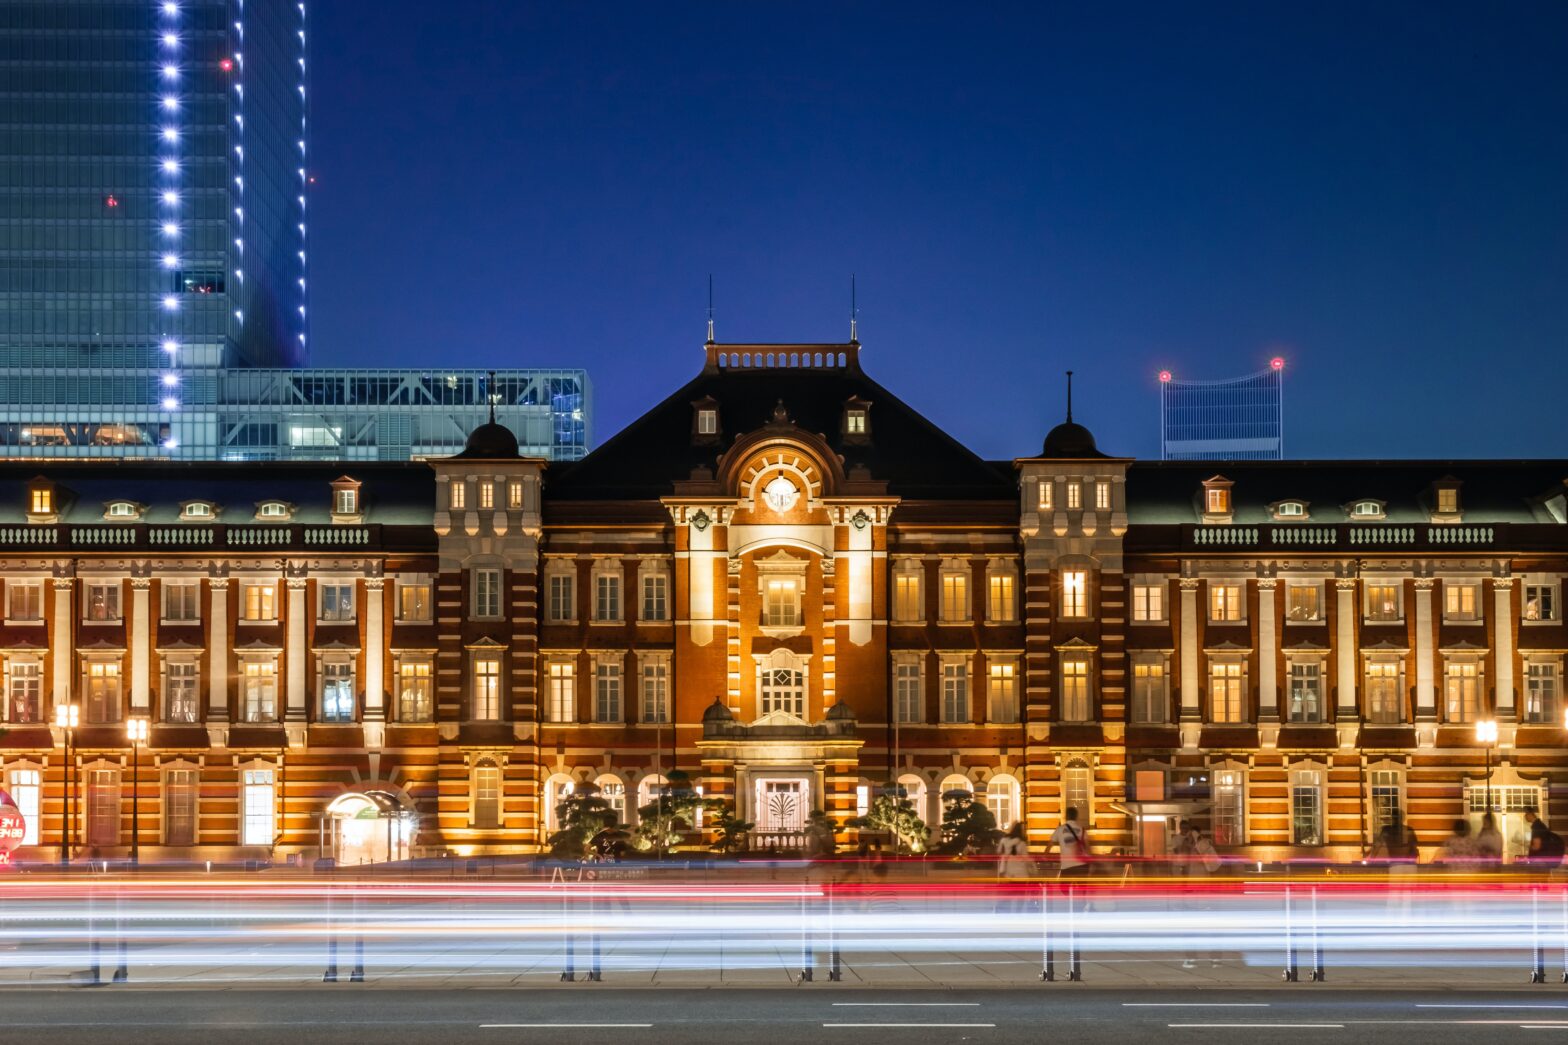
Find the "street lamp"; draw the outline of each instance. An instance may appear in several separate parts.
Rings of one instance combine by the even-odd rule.
[[[61,866],[68,866],[70,862],[74,821],[73,735],[80,722],[80,708],[73,703],[56,705],[55,725],[64,732],[65,746],[65,766],[67,796],[62,815]]]
[[[1484,747],[1486,760],[1485,793],[1486,812],[1491,813],[1493,809],[1490,784],[1491,776],[1491,763],[1492,747],[1498,740],[1498,726],[1496,721],[1491,719],[1482,719],[1477,722],[1475,728],[1476,741]]]
[[[147,741],[149,732],[149,723],[146,717],[130,717],[126,723],[127,736],[131,743],[133,755],[131,780],[132,802],[132,828],[130,861],[133,868],[139,864],[139,754],[140,746]]]

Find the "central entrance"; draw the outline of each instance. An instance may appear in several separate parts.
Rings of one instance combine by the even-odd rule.
[[[762,778],[755,780],[755,821],[759,832],[766,835],[796,834],[804,831],[808,810],[809,790],[805,781],[797,779]]]

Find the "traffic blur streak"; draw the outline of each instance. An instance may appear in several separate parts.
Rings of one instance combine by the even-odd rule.
[[[946,873],[909,881],[866,874],[849,863],[827,866],[774,864],[705,881],[680,880],[670,868],[617,865],[582,880],[331,879],[300,876],[12,875],[0,881],[0,985],[46,981],[83,968],[96,953],[111,967],[123,947],[134,980],[213,982],[319,977],[335,946],[348,966],[358,942],[370,977],[560,975],[571,943],[580,972],[597,949],[605,978],[629,971],[805,968],[836,950],[848,964],[944,965],[958,953],[970,962],[1040,962],[1047,949],[1064,959],[1071,948],[1086,961],[1174,961],[1199,955],[1280,968],[1291,948],[1324,954],[1328,966],[1538,966],[1540,947],[1555,952],[1568,942],[1568,889],[1543,878],[1426,875],[1181,879],[994,880]]]

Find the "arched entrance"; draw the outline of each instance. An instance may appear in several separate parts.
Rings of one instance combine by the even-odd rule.
[[[416,817],[398,796],[384,791],[368,791],[342,794],[328,806],[324,819],[329,836],[323,847],[329,850],[340,867],[408,859],[410,845],[416,826]]]

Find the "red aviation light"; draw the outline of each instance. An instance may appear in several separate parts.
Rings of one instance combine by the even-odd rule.
[[[1271,369],[1278,371],[1283,369],[1285,362],[1282,357],[1277,356],[1271,359],[1270,364]]]
[[[1172,381],[1173,377],[1172,372],[1168,370],[1163,370],[1158,373],[1158,378],[1161,383],[1168,383]]]
[[[219,65],[220,69],[226,72],[232,71],[234,64],[233,59],[226,57],[220,60]]]
[[[119,202],[116,196],[112,194],[108,194],[105,198],[104,202],[106,207],[111,209],[119,207]]]

